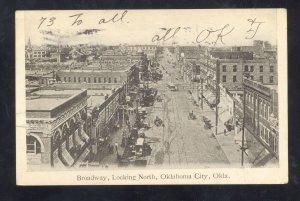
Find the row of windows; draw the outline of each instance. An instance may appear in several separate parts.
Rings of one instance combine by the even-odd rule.
[[[130,59],[124,60],[126,59],[121,59],[119,60],[101,60],[101,63],[125,63],[133,61]]]
[[[269,76],[269,83],[274,83],[274,76]],[[222,80],[222,82],[227,82],[227,76],[225,75],[223,75]],[[237,76],[235,75],[233,76],[232,77],[232,82],[237,82]],[[263,84],[264,80],[263,76],[259,76],[259,78],[260,82],[262,82]],[[250,76],[250,79],[253,80],[254,80],[254,76]]]
[[[278,148],[277,139],[276,137],[272,138],[271,137],[272,135],[270,130],[266,127],[261,124],[260,125],[259,137],[268,145],[272,145],[270,146],[272,147],[274,152],[277,153],[278,153]]]
[[[155,47],[143,47],[140,49],[147,50],[153,50],[157,48]],[[140,48],[138,47],[129,47],[129,49],[133,50],[137,50]]]
[[[260,127],[260,137],[265,143],[269,145],[270,143],[270,138],[271,134],[269,130],[261,124]]]
[[[263,101],[259,103],[259,115],[267,120],[269,119],[270,106],[266,103]],[[246,103],[250,108],[254,108],[254,104],[255,104],[257,108],[258,102],[257,104],[257,99],[255,99],[252,95],[247,93],[245,96],[245,99]]]
[[[33,54],[35,55],[40,54],[38,55],[42,54],[43,54],[43,55],[47,53],[45,52],[34,52]]]
[[[107,80],[107,78],[95,77],[93,79],[93,83],[112,83],[112,78],[109,77]],[[80,83],[82,81],[82,77],[73,77],[73,79],[70,77],[64,77],[64,82],[76,82]],[[83,82],[86,82],[91,83],[91,77],[83,77]],[[113,78],[114,83],[117,83],[117,78]]]
[[[39,55],[41,54],[37,55],[34,54],[33,57],[38,58],[45,57],[45,55]]]
[[[245,65],[244,67],[244,71],[247,72],[254,72],[254,66],[252,65],[251,64],[250,69],[248,65]],[[233,65],[232,71],[235,72],[237,72],[237,65]],[[227,71],[227,66],[225,65],[222,66],[222,71],[225,72]],[[264,66],[259,66],[259,72],[264,72]],[[270,66],[269,68],[269,72],[274,72],[274,66]]]

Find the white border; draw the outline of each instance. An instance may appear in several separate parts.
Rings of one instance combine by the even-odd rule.
[[[70,171],[28,172],[26,170],[27,166],[26,162],[25,141],[26,126],[25,113],[25,56],[24,49],[25,45],[24,22],[24,11],[17,11],[16,14],[16,157],[17,185],[134,185],[139,184],[143,185],[156,184],[244,184],[283,184],[288,182],[288,136],[287,91],[287,18],[285,9],[277,9],[277,31],[278,63],[278,79],[279,103],[279,157],[279,168],[220,168],[198,169],[154,169],[132,170],[126,170],[122,169],[112,170]],[[108,176],[114,175],[133,175],[144,174],[146,175],[153,174],[159,179],[149,180],[133,180],[114,181],[112,180],[104,182],[100,181],[77,181],[77,175],[86,176],[90,176],[94,175],[101,176]],[[196,173],[206,174],[210,176],[211,180],[195,179],[188,179],[184,180],[176,179],[161,179],[162,174],[189,174],[193,175]],[[230,178],[225,178],[212,179],[215,173],[227,174]]]

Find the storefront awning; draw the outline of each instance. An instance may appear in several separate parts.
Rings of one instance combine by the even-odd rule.
[[[69,166],[70,166],[74,163],[74,159],[73,158],[70,154],[66,148],[66,143],[65,141],[62,145],[62,156],[64,160],[68,165]]]
[[[53,153],[53,161],[54,167],[65,168],[64,164],[62,162],[59,158],[58,153],[58,149],[56,149]]]
[[[89,141],[89,137],[83,129],[81,129],[81,135],[85,140],[87,143]]]
[[[73,136],[71,134],[69,137],[69,149],[72,149],[74,145],[73,142]]]
[[[203,92],[203,96],[207,99],[214,94],[210,91],[208,90],[207,90]]]
[[[227,107],[224,105],[222,101],[220,101],[219,105],[218,103],[219,114],[223,113],[223,112],[227,111]]]
[[[73,166],[75,167],[79,167],[83,162],[86,158],[90,152],[90,149],[88,148],[86,148],[79,157],[76,162]]]
[[[223,112],[219,114],[219,119],[224,123],[225,123],[231,119],[232,119],[232,115],[226,110],[224,111]]]
[[[208,104],[215,104],[216,102],[216,98],[214,93],[209,90],[208,90],[204,92],[203,95],[205,99],[210,103]]]
[[[207,100],[210,104],[215,104],[216,103],[216,99],[214,95],[210,96]]]
[[[81,148],[84,144],[84,143],[81,139],[78,133],[78,130],[76,130],[74,136],[75,134],[75,138],[76,144],[81,146]]]

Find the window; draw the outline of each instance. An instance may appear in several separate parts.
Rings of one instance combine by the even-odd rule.
[[[248,66],[249,65],[245,65],[244,67],[244,71],[247,72],[249,71]]]
[[[97,79],[98,78],[94,77],[94,83],[97,83]]]
[[[268,143],[268,132],[267,128],[265,128],[264,133],[264,138],[266,143]]]
[[[226,72],[226,65],[223,65],[222,68],[223,68],[223,72]]]
[[[250,77],[251,80],[254,80],[254,76],[252,74]]]
[[[263,76],[260,76],[259,80],[261,80],[259,81],[263,83]]]
[[[64,78],[64,82],[68,81],[67,80],[65,76]]]
[[[91,81],[90,77],[88,77],[88,83],[92,82]]]
[[[263,66],[260,66],[260,72],[263,72]]]
[[[226,82],[226,77],[227,76],[223,75],[222,80],[222,82]]]
[[[71,77],[68,77],[68,82],[71,82]]]
[[[117,78],[114,78],[114,83],[117,83]]]
[[[277,140],[275,136],[274,138],[274,142],[273,149],[276,154],[278,150],[277,145],[278,147],[277,143]]]
[[[250,71],[253,72],[254,72],[254,66],[252,64],[250,67]]]
[[[74,82],[76,82],[76,77],[74,77]]]
[[[111,83],[111,78],[109,77],[108,79],[108,83]]]
[[[233,77],[233,82],[236,82],[237,80],[235,74]]]
[[[233,65],[233,72],[237,72],[237,65]]]
[[[84,77],[84,82],[86,82],[86,77]]]
[[[263,138],[264,132],[264,129],[262,125],[260,128],[260,138],[264,139]]]
[[[274,83],[274,77],[272,76],[270,76],[270,81],[269,79],[270,83]]]
[[[266,137],[266,143],[269,144],[270,144],[270,137],[271,133],[267,130]]]
[[[106,83],[106,78],[104,78],[104,83]]]
[[[98,81],[100,84],[101,82],[101,78],[99,76]]]
[[[26,136],[26,152],[28,153],[32,153],[36,154],[41,153],[41,145],[37,139],[35,137],[31,136]]]
[[[78,82],[80,83],[81,82],[81,78],[79,76],[78,78]]]
[[[274,66],[270,66],[270,72],[274,72]]]

